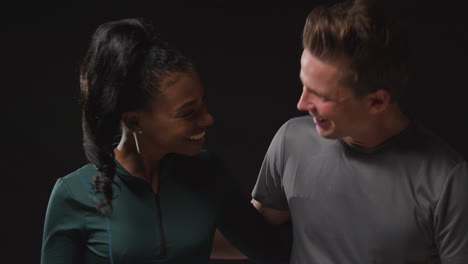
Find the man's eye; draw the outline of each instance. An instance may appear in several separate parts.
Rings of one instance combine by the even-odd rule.
[[[331,100],[327,97],[322,95],[318,95],[319,99],[323,101],[328,101]]]

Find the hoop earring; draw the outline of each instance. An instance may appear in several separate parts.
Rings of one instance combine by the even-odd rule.
[[[134,138],[135,143],[138,154],[140,154],[140,151],[138,139],[136,134],[137,133],[133,131],[132,133]],[[140,130],[139,133],[140,134],[143,132]]]

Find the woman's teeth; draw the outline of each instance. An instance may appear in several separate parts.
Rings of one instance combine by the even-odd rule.
[[[205,136],[205,132],[202,132],[202,133],[190,136],[189,139],[193,140],[197,140],[201,139]]]

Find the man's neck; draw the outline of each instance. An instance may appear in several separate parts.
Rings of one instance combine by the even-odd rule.
[[[370,122],[364,132],[357,136],[351,136],[345,137],[345,140],[352,144],[370,148],[375,147],[383,143],[392,137],[399,134],[409,126],[410,121],[408,117],[402,113],[396,105],[395,105],[380,115]]]

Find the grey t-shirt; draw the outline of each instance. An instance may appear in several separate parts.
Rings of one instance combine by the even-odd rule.
[[[310,116],[291,119],[281,127],[273,139],[265,158],[255,187],[252,194],[257,201],[271,208],[290,210],[293,226],[293,246],[291,263],[297,264],[390,263],[447,263],[468,264],[468,169],[467,162],[438,137],[416,124],[411,125],[401,133],[375,148],[365,148],[353,145],[343,140],[326,139],[317,134],[313,120]]]

